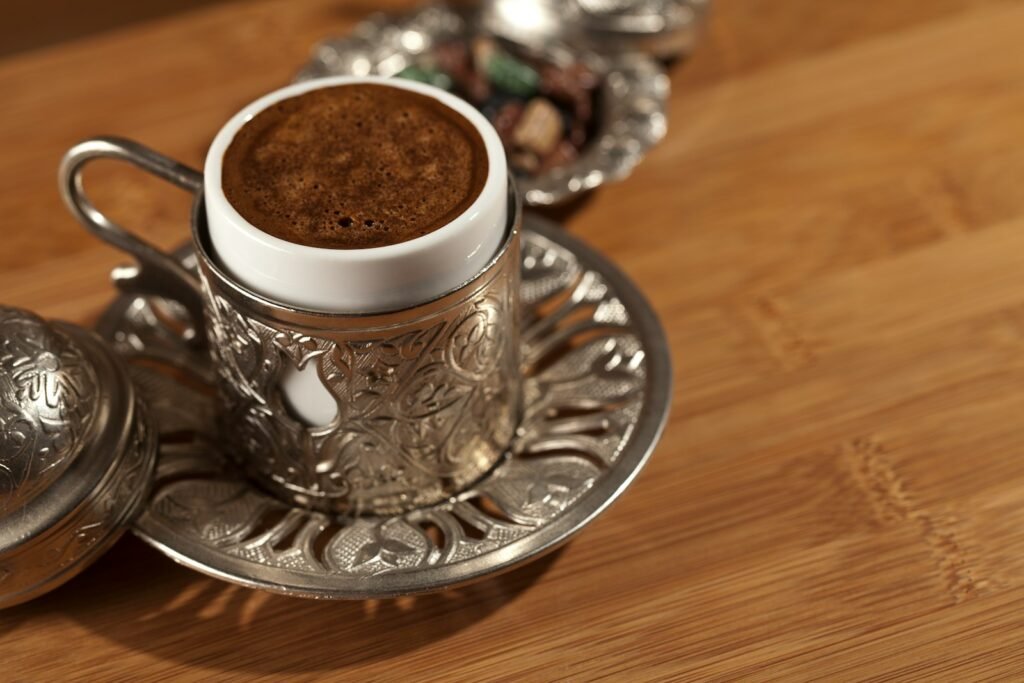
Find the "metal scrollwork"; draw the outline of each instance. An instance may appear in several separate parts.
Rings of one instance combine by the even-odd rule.
[[[93,368],[67,338],[34,315],[18,310],[0,307],[0,517],[7,510],[14,510],[41,491],[60,474],[81,448],[83,438],[93,423],[92,403],[89,399],[97,390],[98,382]]]
[[[214,364],[223,405],[222,432],[235,447],[242,467],[281,497],[330,512],[392,512],[441,501],[473,482],[491,468],[510,443],[519,402],[519,373],[514,288],[519,285],[512,254],[496,263],[492,276],[466,299],[375,330],[352,323],[329,330],[309,330],[243,309],[239,302],[229,302],[211,277],[202,276]],[[278,389],[285,371],[314,367],[321,383],[336,403],[336,414],[328,424],[309,426],[291,414]]]
[[[149,493],[155,460],[157,434],[145,414],[145,407],[137,401],[133,408],[135,417],[124,448],[89,497],[51,528],[37,536],[27,539],[0,569],[0,583],[4,584],[0,605],[16,603],[51,590],[73,576],[101,555],[127,528],[128,523],[140,509]]]

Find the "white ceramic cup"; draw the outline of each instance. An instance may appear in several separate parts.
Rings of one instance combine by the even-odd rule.
[[[485,267],[503,241],[507,225],[507,162],[501,140],[487,119],[467,102],[433,86],[401,79],[374,77],[331,77],[304,82],[277,90],[244,107],[221,128],[209,149],[204,166],[204,192],[207,222],[214,255],[226,272],[253,291],[279,303],[305,310],[351,314],[384,312],[414,306],[432,300],[468,281]],[[222,185],[223,156],[237,132],[259,112],[280,101],[313,90],[357,83],[370,83],[413,91],[432,97],[464,117],[477,129],[484,143],[489,169],[481,193],[465,212],[443,227],[415,239],[382,247],[349,250],[312,247],[283,240],[264,232],[245,220],[226,198]],[[337,407],[311,366],[302,371],[287,370],[281,385],[285,400],[297,415],[313,425],[329,423]]]

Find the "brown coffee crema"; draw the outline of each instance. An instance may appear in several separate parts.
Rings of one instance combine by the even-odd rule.
[[[268,234],[293,243],[322,248],[357,249],[397,244],[425,235],[445,225],[467,210],[481,192],[488,174],[488,159],[482,136],[464,116],[431,97],[413,91],[376,84],[349,84],[314,90],[280,101],[257,114],[236,133],[223,158],[222,187],[229,202],[248,222]]]

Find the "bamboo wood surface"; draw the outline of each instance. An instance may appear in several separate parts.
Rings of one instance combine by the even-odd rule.
[[[995,0],[835,0],[719,0],[697,55],[674,67],[669,135],[631,177],[560,213],[568,229],[615,259],[647,292],[667,327],[674,353],[676,392],[671,422],[650,464],[622,500],[561,552],[519,571],[445,594],[365,603],[306,602],[236,588],[187,571],[128,537],[87,572],[49,596],[0,614],[0,680],[445,680],[970,680],[1024,677],[1024,197],[1024,53],[1024,3]],[[134,138],[197,167],[214,132],[239,106],[288,81],[317,39],[346,31],[371,9],[409,4],[306,0],[228,4],[0,60],[0,217],[0,301],[81,322],[92,321],[113,293],[105,274],[123,258],[85,234],[59,204],[54,172],[63,150],[82,137],[105,132]],[[185,239],[188,197],[140,174],[109,164],[87,179],[96,202],[166,247]]]

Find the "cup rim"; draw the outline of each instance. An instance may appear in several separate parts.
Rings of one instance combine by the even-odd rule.
[[[384,261],[411,255],[419,251],[439,246],[451,238],[460,221],[471,220],[484,211],[494,194],[502,191],[501,184],[508,177],[505,148],[496,131],[484,115],[466,101],[435,86],[405,79],[370,75],[366,76],[337,76],[314,79],[279,88],[251,102],[231,117],[218,131],[207,152],[204,163],[204,191],[208,202],[214,202],[218,211],[236,228],[245,233],[247,237],[274,251],[289,251],[301,256],[326,260],[340,265],[357,261]],[[355,249],[324,248],[300,244],[282,239],[263,231],[243,217],[226,197],[221,180],[224,154],[239,130],[256,115],[279,101],[318,89],[362,83],[367,83],[409,90],[432,97],[470,121],[483,140],[488,163],[487,178],[478,195],[466,210],[438,229],[412,239],[384,246]]]
[[[510,252],[518,252],[516,245],[522,221],[523,206],[513,176],[508,173],[506,226],[501,242],[493,255],[480,270],[459,284],[429,299],[416,304],[376,311],[358,312],[338,312],[290,304],[257,292],[228,273],[219,262],[212,248],[207,218],[205,194],[202,188],[196,193],[191,212],[191,234],[195,257],[200,274],[205,278],[212,275],[220,285],[218,289],[229,293],[230,297],[244,302],[252,311],[271,319],[323,330],[317,323],[329,320],[348,321],[361,320],[360,330],[368,332],[385,327],[408,322],[406,318],[412,311],[417,316],[425,316],[457,304],[482,287],[497,270],[497,266],[508,258]],[[518,270],[518,262],[512,266]]]

